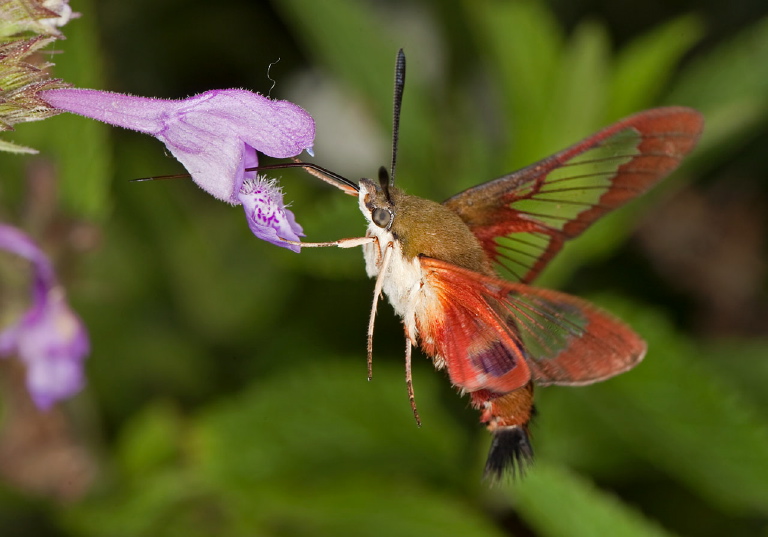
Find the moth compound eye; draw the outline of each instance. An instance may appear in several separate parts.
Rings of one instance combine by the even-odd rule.
[[[372,222],[379,227],[383,228],[387,228],[391,223],[393,216],[392,212],[388,209],[382,208],[375,208],[372,213]]]

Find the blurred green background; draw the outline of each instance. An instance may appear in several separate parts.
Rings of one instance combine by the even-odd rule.
[[[19,127],[8,139],[41,149],[39,157],[0,156],[0,216],[35,234],[55,257],[73,304],[90,329],[92,344],[86,392],[43,417],[19,402],[12,382],[19,374],[4,364],[4,428],[0,440],[0,536],[379,536],[768,535],[768,307],[765,270],[768,217],[768,6],[763,2],[667,2],[434,0],[390,2],[331,0],[216,1],[71,0],[82,16],[63,29],[68,39],[55,43],[54,74],[78,86],[177,99],[212,88],[242,87],[293,100],[317,118],[316,162],[351,178],[372,175],[389,160],[393,64],[398,47],[409,56],[397,179],[408,192],[439,200],[541,158],[625,115],[659,104],[691,105],[704,113],[708,124],[699,148],[676,174],[645,198],[605,219],[564,251],[539,281],[603,304],[635,327],[650,343],[646,361],[631,372],[597,386],[540,389],[533,438],[538,461],[525,480],[490,488],[480,481],[489,438],[466,403],[420,354],[414,366],[416,396],[424,427],[414,425],[404,386],[402,330],[388,305],[380,308],[375,343],[374,380],[366,383],[365,336],[372,291],[359,250],[305,250],[300,256],[253,239],[239,209],[219,203],[185,180],[129,184],[128,179],[183,171],[155,139],[66,115]],[[310,241],[359,236],[365,227],[354,200],[300,172],[285,171],[281,183]]]

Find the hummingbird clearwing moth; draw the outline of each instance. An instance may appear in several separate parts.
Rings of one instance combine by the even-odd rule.
[[[363,246],[367,274],[376,280],[368,337],[369,377],[372,351],[373,322],[380,293],[386,295],[403,322],[406,342],[406,380],[413,411],[418,423],[411,378],[411,349],[417,344],[438,369],[445,369],[453,385],[482,413],[480,419],[493,436],[484,472],[490,480],[521,472],[534,456],[529,437],[529,424],[534,411],[534,385],[584,385],[604,380],[633,368],[645,357],[646,343],[624,323],[592,304],[567,294],[529,286],[567,241],[578,236],[600,217],[640,195],[674,170],[697,143],[704,122],[699,112],[685,107],[656,108],[632,115],[556,154],[523,169],[469,189],[439,203],[409,195],[394,185],[400,110],[405,77],[405,57],[401,49],[397,58],[393,147],[391,170],[380,168],[378,182],[363,178],[358,184],[310,163],[298,162],[261,167],[257,170],[298,166],[356,197],[368,225],[366,236],[324,243],[296,243],[302,246]]]

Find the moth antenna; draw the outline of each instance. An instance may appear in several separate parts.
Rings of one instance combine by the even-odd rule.
[[[399,129],[402,101],[405,81],[406,67],[406,59],[403,49],[400,49],[397,55],[395,73],[394,104],[393,119],[392,161],[390,170],[389,185],[394,187],[399,134]]]
[[[412,373],[412,343],[408,334],[406,332],[406,343],[405,364],[406,384],[410,403],[418,428],[422,425],[415,401],[415,397],[413,388]]]
[[[381,262],[381,267],[375,284],[373,300],[371,312],[369,319],[369,323],[367,337],[367,358],[368,380],[372,380],[372,368],[373,336],[376,312],[379,299],[382,291],[384,279],[388,265],[390,261],[393,248],[393,243],[390,242],[386,247]],[[374,241],[378,244],[378,240],[374,238]],[[381,255],[381,250],[379,246],[379,255]]]

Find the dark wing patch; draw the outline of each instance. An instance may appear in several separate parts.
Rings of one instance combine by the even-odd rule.
[[[483,275],[436,259],[424,257],[420,260],[429,285],[435,291],[442,305],[445,320],[427,331],[434,345],[426,349],[429,354],[444,357],[452,383],[469,391],[485,389],[501,394],[508,393],[522,386],[531,378],[538,384],[583,385],[606,379],[628,370],[641,361],[647,347],[638,335],[618,319],[587,302],[576,297],[555,291],[536,288]]]

